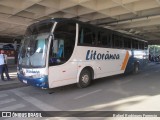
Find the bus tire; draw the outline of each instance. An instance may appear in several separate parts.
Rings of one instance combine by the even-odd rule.
[[[134,65],[134,70],[133,71],[135,74],[139,72],[139,65],[140,64],[136,63]]]
[[[79,78],[79,82],[77,84],[78,87],[81,88],[85,88],[90,85],[91,81],[91,72],[87,69],[85,69],[81,71]]]

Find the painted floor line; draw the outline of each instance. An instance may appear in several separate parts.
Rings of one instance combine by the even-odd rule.
[[[11,111],[19,109],[25,107],[25,105],[23,104],[16,104],[14,105],[2,108],[0,108],[0,111]]]
[[[14,94],[20,97],[26,101],[32,104],[38,108],[44,111],[60,111],[60,109],[58,109],[55,107],[49,105],[41,101],[36,98],[29,96],[24,93],[20,91],[16,90],[17,91],[12,91]]]
[[[13,99],[6,99],[2,101],[0,101],[0,105],[1,105],[15,101],[17,100],[15,99],[11,98]]]
[[[89,95],[102,91],[100,88],[99,90],[98,90],[84,94],[73,99],[77,99],[82,98]]]
[[[131,82],[133,79],[127,79],[129,80],[125,80],[121,82],[121,85]]]
[[[0,94],[0,98],[5,97],[9,96],[6,94]]]

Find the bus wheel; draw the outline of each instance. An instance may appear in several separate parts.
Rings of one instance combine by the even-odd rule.
[[[134,66],[134,73],[138,73],[139,71],[139,64],[137,62]]]
[[[87,69],[86,69],[82,70],[82,71],[79,78],[79,83],[78,81],[77,85],[79,88],[84,88],[90,85],[91,81],[91,72]]]

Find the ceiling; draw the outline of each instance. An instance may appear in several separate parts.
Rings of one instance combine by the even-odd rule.
[[[15,37],[18,36],[23,35],[25,30],[27,26],[37,21],[49,18],[75,18],[81,21],[87,22],[118,31],[125,33],[134,35],[143,38],[147,40],[156,40],[160,41],[160,0],[0,0],[0,36],[11,36]]]

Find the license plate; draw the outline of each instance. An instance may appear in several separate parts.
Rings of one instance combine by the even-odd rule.
[[[27,84],[27,81],[25,80],[23,80],[23,83]]]

